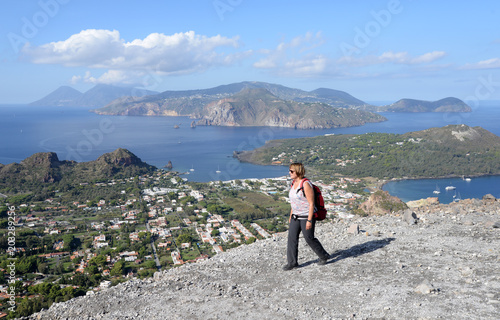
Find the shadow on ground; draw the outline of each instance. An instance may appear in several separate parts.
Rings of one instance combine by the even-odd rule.
[[[334,254],[330,254],[330,258],[327,264],[334,263],[347,258],[354,258],[364,254],[366,254],[382,248],[388,245],[393,241],[397,239],[393,238],[384,238],[386,239],[374,240],[368,241],[364,243],[356,245],[348,249],[336,251]],[[319,261],[317,260],[312,260],[300,265],[304,267]]]

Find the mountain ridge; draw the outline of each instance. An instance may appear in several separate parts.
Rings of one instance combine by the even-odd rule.
[[[428,101],[412,99],[402,99],[392,104],[378,107],[369,104],[343,91],[326,88],[320,88],[310,91],[287,87],[282,85],[255,81],[245,81],[236,83],[227,84],[205,89],[179,90],[169,90],[161,92],[157,92],[141,89],[99,84],[84,93],[67,86],[62,86],[46,96],[29,104],[35,106],[77,106],[93,108],[92,112],[105,115],[188,116],[198,119],[202,116],[201,112],[206,105],[214,101],[231,96],[247,88],[264,88],[279,98],[285,100],[293,100],[298,102],[321,103],[329,104],[334,107],[364,110],[372,112],[470,112],[471,108],[462,101],[456,98],[450,97],[435,101]]]
[[[99,108],[119,98],[127,96],[142,96],[156,94],[156,92],[148,90],[140,89],[129,87],[121,87],[102,84],[98,84],[84,93],[81,92],[68,86],[62,86],[46,96],[29,104],[32,106],[46,106],[82,107]]]
[[[363,125],[367,122],[378,122],[387,120],[380,115],[364,111],[344,108],[336,108],[323,103],[312,103],[281,99],[264,88],[246,88],[230,97],[221,99],[211,102],[204,107],[202,119],[198,121],[196,125],[241,126],[262,126],[285,127],[300,129],[317,129]]]
[[[80,162],[65,160],[60,160],[55,152],[42,152],[34,154],[18,163],[13,163],[5,165],[0,164],[0,188],[12,188],[29,190],[40,186],[51,184],[82,181],[87,182],[90,180],[106,180],[112,177],[136,176],[154,171],[156,168],[144,162],[127,149],[119,148],[111,152],[102,155],[95,160],[87,162]]]
[[[208,104],[215,101],[232,96],[244,89],[266,89],[271,93],[281,99],[286,100],[294,100],[300,102],[321,102],[329,104],[335,107],[350,108],[360,108],[369,106],[369,105],[345,92],[331,89],[324,89],[317,92],[313,91],[309,92],[299,89],[295,89],[276,84],[253,81],[244,81],[205,89],[174,91],[165,91],[156,95],[133,99],[126,98],[114,101],[103,108],[92,110],[98,114],[115,115],[139,115],[158,116],[167,115],[201,117],[201,113],[204,107]]]

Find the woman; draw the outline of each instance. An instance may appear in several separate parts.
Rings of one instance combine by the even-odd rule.
[[[287,257],[288,263],[282,268],[286,271],[298,267],[298,248],[300,231],[302,232],[307,243],[318,256],[319,260],[318,264],[322,265],[326,264],[329,255],[323,247],[317,238],[314,237],[315,221],[313,217],[314,211],[314,191],[310,180],[304,180],[305,173],[305,169],[302,163],[292,163],[289,168],[290,177],[293,179],[292,186],[289,192],[289,197],[291,204],[291,210],[289,220],[289,225],[287,249]]]

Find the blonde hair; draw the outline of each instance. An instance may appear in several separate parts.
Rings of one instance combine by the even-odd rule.
[[[306,172],[305,169],[304,165],[301,163],[292,163],[291,165],[290,163],[289,169],[295,171],[295,172],[300,179],[304,178]]]

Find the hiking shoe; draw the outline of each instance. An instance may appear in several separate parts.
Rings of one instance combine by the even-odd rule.
[[[317,264],[321,266],[324,265],[328,264],[327,263],[328,258],[323,258],[325,259],[320,259]]]
[[[285,264],[287,265],[283,266],[283,270],[286,271],[288,271],[293,269],[299,266],[298,265],[298,264],[293,265]]]

